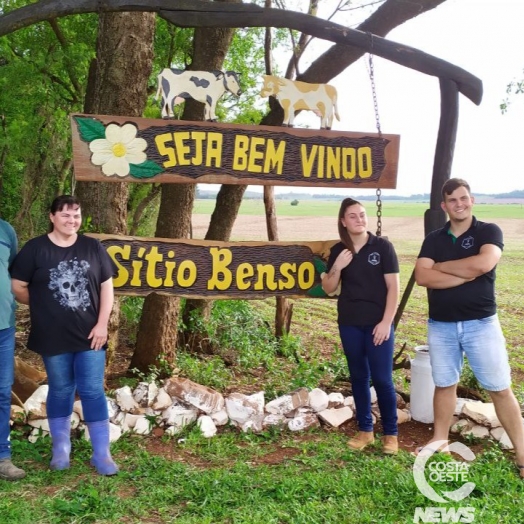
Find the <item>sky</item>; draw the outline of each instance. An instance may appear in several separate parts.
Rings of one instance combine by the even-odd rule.
[[[390,32],[386,38],[413,47],[461,67],[483,80],[484,94],[479,107],[462,95],[459,96],[459,121],[452,176],[464,178],[470,183],[473,193],[500,193],[524,188],[524,169],[520,154],[524,149],[524,95],[513,97],[507,114],[502,115],[499,106],[506,97],[506,86],[511,80],[524,78],[524,47],[522,38],[524,25],[524,0],[447,0],[444,4],[415,18]],[[374,57],[375,82],[382,133],[400,135],[399,171],[396,190],[384,190],[384,194],[407,195],[430,192],[433,162],[440,115],[440,92],[438,78],[426,75],[381,58]],[[375,116],[366,55],[329,83],[337,88],[341,121],[333,123],[333,130],[364,132],[376,132]],[[369,194],[375,191],[367,189],[294,188],[276,187],[277,194],[286,192],[351,195]],[[317,127],[319,119],[310,112],[304,112],[296,117],[295,123]],[[364,10],[353,12],[353,23],[348,16],[343,24],[351,27],[366,17]],[[311,50],[313,57],[331,43],[317,41]],[[306,54],[301,70],[306,70],[309,61]],[[263,191],[261,186],[249,186],[250,190]],[[333,4],[332,0],[326,0],[319,5]]]

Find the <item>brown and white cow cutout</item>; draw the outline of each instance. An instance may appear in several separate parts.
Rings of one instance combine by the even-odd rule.
[[[337,105],[337,92],[334,86],[327,84],[315,84],[297,81],[293,81],[271,75],[264,75],[264,84],[259,95],[263,97],[273,96],[278,100],[284,111],[284,117],[283,126],[293,127],[295,112],[301,110],[310,110],[315,112],[320,118],[320,129],[331,129],[334,115],[340,121]]]

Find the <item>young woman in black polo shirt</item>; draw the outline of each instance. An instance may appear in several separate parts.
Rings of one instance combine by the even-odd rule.
[[[341,241],[332,247],[328,262],[327,273],[322,282],[323,289],[328,293],[334,293],[341,284],[338,300],[338,325],[343,349],[348,363],[359,431],[347,444],[353,449],[359,450],[374,442],[370,389],[370,378],[376,391],[382,421],[384,453],[395,454],[398,450],[397,407],[392,375],[394,340],[393,321],[399,298],[399,268],[396,253],[390,242],[367,231],[367,217],[364,207],[355,199],[347,198],[342,201],[338,217],[338,228]]]

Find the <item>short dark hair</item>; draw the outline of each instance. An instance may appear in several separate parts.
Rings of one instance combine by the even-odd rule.
[[[350,236],[346,228],[342,224],[341,219],[344,218],[347,208],[356,205],[362,205],[360,202],[352,198],[348,197],[343,200],[340,207],[338,217],[338,226],[339,236],[343,244],[353,253],[355,252],[354,246]]]
[[[64,209],[64,207],[72,207],[76,206],[80,207],[80,202],[77,197],[70,195],[60,195],[54,199],[50,207],[50,213],[53,214]]]
[[[460,187],[465,187],[470,195],[471,193],[470,186],[464,179],[458,178],[450,178],[443,184],[441,192],[442,200],[444,203],[447,195],[451,195],[454,191]]]
[[[75,196],[69,195],[60,195],[53,200],[50,207],[50,212],[53,216],[58,212],[62,211],[65,207],[69,207],[73,208],[76,206],[80,207],[80,202]],[[49,221],[48,231],[49,233],[53,232],[54,228],[53,222]]]

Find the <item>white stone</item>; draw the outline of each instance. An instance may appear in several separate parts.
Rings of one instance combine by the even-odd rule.
[[[166,409],[162,414],[162,418],[167,426],[174,426],[180,430],[184,427],[196,421],[197,417],[197,410],[184,408],[178,405],[173,405]]]
[[[110,443],[111,442],[116,442],[122,435],[122,429],[118,426],[114,424],[110,423],[109,424]],[[90,441],[90,437],[88,428],[87,424],[86,424],[83,429],[84,433],[84,439],[88,441]]]
[[[168,393],[166,392],[164,388],[160,388],[154,401],[152,405],[152,409],[162,411],[166,409],[172,404],[172,400]]]
[[[462,414],[473,420],[478,424],[491,427],[499,427],[501,424],[496,414],[494,405],[493,403],[469,402],[465,402],[462,408]]]
[[[75,413],[79,416],[80,420],[83,420],[83,409],[82,404],[80,400],[76,400],[73,405],[73,413]],[[108,400],[108,405],[109,417],[110,419],[112,415],[112,411],[116,410],[119,411],[118,407],[114,401],[110,400]]]
[[[34,392],[24,403],[24,408],[27,414],[33,414],[37,418],[43,418],[47,417],[46,405],[46,401],[49,387],[46,385],[40,385]]]
[[[152,404],[158,393],[159,389],[155,382],[139,382],[139,383],[133,392],[133,397],[136,402],[142,407],[150,407]]]
[[[73,412],[71,416],[71,427],[72,429],[76,429],[79,425],[81,420],[79,416],[76,412]]]
[[[329,404],[328,407],[331,408],[335,408],[342,407],[344,404],[344,397],[342,393],[338,392],[333,392],[328,395],[329,400]]]
[[[308,405],[309,399],[309,394],[307,388],[298,388],[298,389],[290,393],[277,398],[266,404],[265,408],[268,413],[284,415],[300,407]]]
[[[459,416],[461,415],[464,404],[473,402],[474,403],[479,403],[481,402],[477,400],[473,400],[465,398],[459,398],[461,397],[457,398],[454,414],[455,415]]]
[[[229,420],[229,418],[226,410],[224,409],[223,409],[219,411],[211,414],[211,417],[216,426],[222,426],[227,424]]]
[[[130,429],[134,429],[136,424],[139,419],[145,417],[142,415],[138,415],[130,413],[125,413],[124,419],[122,425],[125,426]]]
[[[28,441],[33,444],[37,442],[39,438],[42,438],[49,435],[49,432],[45,431],[43,431],[39,428],[34,428],[32,429],[28,438]]]
[[[171,397],[175,397],[188,403],[207,414],[211,414],[224,408],[225,404],[224,397],[218,392],[212,389],[193,382],[188,379],[177,377],[171,377],[165,381],[164,386],[165,390]]]
[[[299,431],[307,429],[311,427],[315,427],[319,426],[318,418],[314,413],[308,414],[300,415],[288,421],[288,428],[292,431]]]
[[[264,427],[274,426],[281,427],[285,425],[288,420],[285,415],[281,415],[269,414],[264,417],[263,424]]]
[[[410,421],[411,419],[411,415],[409,411],[400,409],[397,408],[397,422],[398,424],[402,424]]]
[[[458,434],[462,432],[464,430],[468,431],[467,430],[471,429],[474,425],[472,421],[465,419],[460,419],[457,423],[453,424],[450,429],[450,432],[454,434]]]
[[[325,410],[318,413],[318,417],[325,422],[333,427],[338,427],[342,424],[350,420],[353,416],[353,412],[351,408],[345,406],[341,408],[330,408]]]
[[[217,428],[211,417],[207,415],[204,415],[198,418],[197,424],[201,431],[203,436],[206,438],[210,438],[216,435],[217,431]]]
[[[344,399],[344,405],[349,407],[353,410],[355,410],[355,405],[354,398],[353,396],[349,396]]]
[[[121,410],[125,412],[132,413],[139,413],[139,407],[138,403],[134,400],[130,386],[125,386],[116,390],[115,391],[115,398],[116,402]]]
[[[504,428],[500,426],[500,427],[493,428],[490,430],[490,434],[492,438],[498,442],[501,439],[505,432]]]
[[[511,450],[515,449],[507,433],[506,434],[505,430],[502,436],[499,441],[500,446],[504,449]]]
[[[377,402],[377,396],[376,391],[374,387],[370,387],[370,390],[371,404],[373,404]]]
[[[146,416],[142,415],[143,416],[139,416],[135,423],[134,428],[134,433],[142,435],[150,435],[152,431],[152,425]]]
[[[484,438],[488,438],[490,434],[489,429],[484,426],[483,426],[476,424],[470,429],[463,429],[460,434],[464,437],[465,437],[470,435],[474,437],[484,439]]]
[[[50,431],[48,419],[46,418],[42,418],[38,419],[29,419],[27,424],[34,428],[41,429],[46,432],[48,433]]]
[[[225,404],[228,418],[242,426],[244,424],[249,420],[258,415],[263,415],[263,398],[261,403],[259,394],[256,398],[254,395],[249,396],[239,393],[233,393],[225,399]]]
[[[263,430],[263,426],[264,416],[262,413],[261,415],[257,415],[251,418],[241,425],[242,432],[259,432]]]
[[[308,393],[309,398],[308,402],[310,407],[317,413],[324,410],[328,408],[329,402],[329,397],[321,388],[316,388],[312,390]]]

